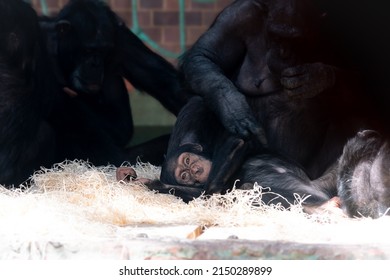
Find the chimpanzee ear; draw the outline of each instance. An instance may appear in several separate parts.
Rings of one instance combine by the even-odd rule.
[[[58,34],[63,35],[67,33],[71,28],[71,23],[69,21],[65,20],[61,20],[56,23],[56,27],[55,27]]]
[[[13,53],[17,51],[20,45],[20,41],[18,35],[16,33],[12,32],[8,35],[7,42],[7,51],[11,53]]]
[[[192,144],[194,149],[198,151],[199,153],[203,152],[203,147],[199,144]]]

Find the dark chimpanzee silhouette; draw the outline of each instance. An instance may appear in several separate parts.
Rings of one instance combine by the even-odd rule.
[[[188,99],[180,91],[178,72],[170,63],[144,45],[140,39],[127,28],[125,24],[104,2],[97,0],[71,0],[63,8],[55,18],[42,18],[41,22],[42,28],[46,31],[49,50],[53,57],[53,62],[57,67],[57,76],[64,89],[63,99],[52,118],[57,133],[61,139],[62,153],[59,160],[66,158],[71,159],[75,158],[86,159],[97,165],[110,163],[119,165],[124,161],[135,162],[135,158],[143,152],[147,153],[151,158],[145,157],[141,160],[160,165],[163,158],[163,152],[152,152],[161,150],[159,144],[163,147],[162,151],[166,150],[168,137],[161,137],[162,143],[154,141],[152,145],[135,150],[123,150],[133,135],[133,122],[130,108],[129,97],[123,78],[127,79],[136,88],[149,94],[158,100],[167,109],[176,115]]]
[[[9,187],[17,187],[31,176],[34,171],[44,165],[49,165],[53,163],[55,151],[55,141],[54,132],[47,123],[46,119],[51,109],[50,103],[56,97],[57,89],[51,81],[55,80],[51,75],[50,63],[45,49],[45,45],[39,28],[37,15],[30,5],[20,0],[0,0],[0,184]]]

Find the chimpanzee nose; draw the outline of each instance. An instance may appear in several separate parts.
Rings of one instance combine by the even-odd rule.
[[[195,164],[193,164],[190,168],[191,174],[197,176],[195,175],[200,175],[203,171],[203,170],[199,165]]]

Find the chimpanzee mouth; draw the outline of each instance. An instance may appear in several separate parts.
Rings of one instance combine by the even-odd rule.
[[[74,76],[72,79],[72,81],[73,85],[78,92],[88,94],[95,94],[101,91],[101,86],[99,82],[89,82],[83,79],[78,76]]]
[[[99,84],[89,84],[91,85],[87,85],[87,87],[86,87],[88,91],[88,92],[93,93],[99,92],[101,88]]]

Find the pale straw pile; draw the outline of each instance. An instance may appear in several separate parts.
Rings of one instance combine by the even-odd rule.
[[[71,161],[58,164],[51,169],[44,169],[33,176],[33,187],[27,191],[10,190],[0,187],[0,238],[3,243],[24,242],[34,240],[61,242],[72,240],[90,240],[128,238],[132,238],[131,229],[138,227],[196,225],[208,228],[226,227],[233,228],[248,228],[260,240],[276,240],[309,243],[388,243],[390,222],[387,217],[374,220],[366,218],[351,219],[328,213],[318,214],[309,216],[303,212],[299,203],[286,210],[277,205],[269,206],[261,204],[262,188],[256,185],[251,191],[234,190],[225,195],[215,195],[208,199],[201,197],[187,204],[172,195],[158,194],[137,183],[116,182],[114,166],[95,167],[83,161]],[[139,177],[150,178],[158,178],[160,168],[147,164],[140,163],[134,166]]]

